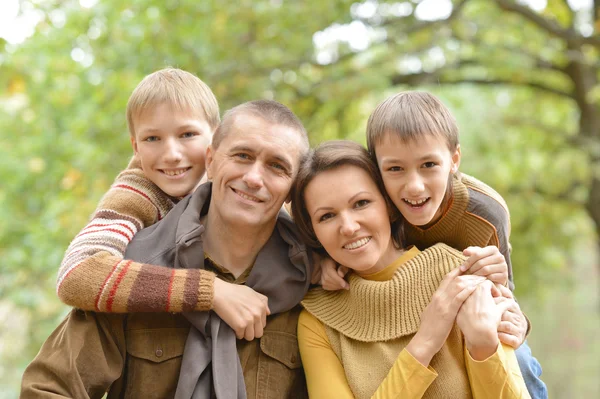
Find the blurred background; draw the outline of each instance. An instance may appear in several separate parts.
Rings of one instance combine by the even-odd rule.
[[[366,119],[377,104],[393,92],[410,89],[428,90],[441,97],[457,117],[461,131],[462,170],[490,184],[504,196],[511,210],[513,259],[517,297],[534,326],[528,341],[541,365],[551,398],[600,398],[600,259],[600,0],[401,0],[397,1],[281,0],[0,0],[0,398],[17,398],[22,372],[68,309],[58,301],[54,290],[57,271],[67,244],[84,225],[119,170],[126,166],[131,153],[124,111],[128,96],[143,76],[168,65],[192,71],[212,87],[223,111],[241,102],[259,98],[276,99],[294,109],[309,130],[312,143],[345,137],[364,143]]]

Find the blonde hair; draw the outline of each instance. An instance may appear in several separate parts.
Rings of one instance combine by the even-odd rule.
[[[457,149],[459,143],[458,134],[458,127],[455,119],[447,107],[435,96],[427,92],[411,91],[404,91],[396,94],[388,98],[378,105],[369,118],[367,126],[367,142],[369,153],[376,160],[375,148],[388,134],[406,143],[417,140],[427,134],[442,137],[446,142],[451,153]]]
[[[166,103],[180,110],[191,110],[202,114],[213,131],[217,128],[220,122],[219,105],[211,89],[200,79],[191,73],[180,69],[168,67],[149,74],[139,83],[132,93],[128,101],[126,113],[128,126],[131,136],[135,138],[135,128],[134,119],[140,116],[146,109]]]

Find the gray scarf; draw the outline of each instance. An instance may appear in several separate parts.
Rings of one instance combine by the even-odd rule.
[[[246,399],[246,394],[242,368],[237,354],[235,333],[215,312],[186,312],[184,315],[192,325],[187,339],[175,399],[210,398],[212,389],[218,399]],[[246,285],[268,297],[271,314],[281,313],[291,309],[300,302],[309,288],[311,271],[310,258],[289,215],[284,211],[280,211],[274,231],[259,253],[247,280]],[[204,226],[200,224],[200,217],[209,211],[212,183],[205,183],[192,194],[179,202],[162,221],[138,233],[127,248],[126,259],[152,259],[154,263],[177,268],[204,268],[204,254],[202,244]],[[170,246],[165,250],[159,243],[166,239]]]

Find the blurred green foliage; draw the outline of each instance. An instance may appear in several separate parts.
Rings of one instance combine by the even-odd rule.
[[[168,65],[190,70],[210,85],[224,109],[254,98],[273,98],[290,106],[305,123],[313,143],[332,138],[348,138],[364,143],[365,120],[376,104],[395,91],[417,87],[436,93],[451,107],[460,124],[463,155],[462,170],[484,180],[505,196],[511,210],[513,255],[517,293],[528,304],[549,303],[557,289],[569,291],[576,282],[571,254],[580,251],[597,252],[600,202],[600,112],[598,13],[591,5],[575,10],[564,0],[548,0],[545,9],[535,11],[522,3],[505,0],[455,1],[451,13],[429,21],[425,11],[438,11],[446,0],[379,1],[187,0],[87,1],[61,0],[21,0],[21,12],[40,15],[34,35],[18,46],[0,39],[0,253],[0,320],[15,320],[0,329],[1,346],[0,388],[11,398],[22,371],[67,309],[58,302],[54,290],[56,273],[66,246],[87,220],[114,177],[126,165],[131,152],[124,114],[128,95],[146,74]],[[586,270],[594,284],[585,287],[597,302],[597,262]],[[598,390],[563,390],[583,397]],[[597,312],[588,323],[597,330]],[[589,368],[600,371],[597,362]]]

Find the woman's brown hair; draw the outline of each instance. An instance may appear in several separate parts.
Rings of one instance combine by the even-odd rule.
[[[331,140],[323,143],[308,153],[303,160],[291,191],[292,205],[292,215],[302,237],[309,246],[316,249],[322,248],[313,229],[311,219],[307,209],[304,195],[307,185],[320,173],[346,165],[351,165],[364,170],[372,177],[386,202],[392,229],[392,237],[395,245],[399,248],[403,246],[401,223],[402,219],[387,195],[377,166],[373,161],[365,148],[357,143],[347,140]]]

